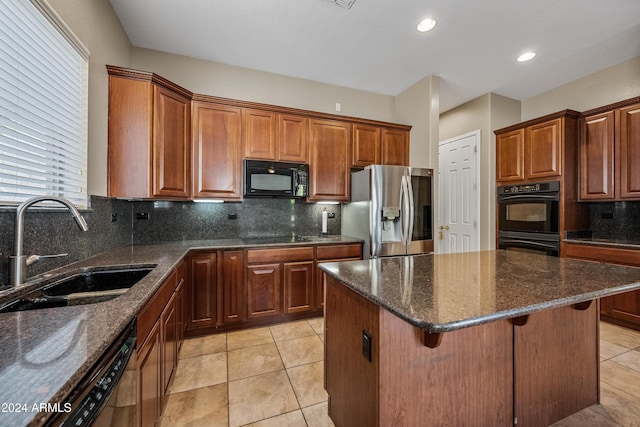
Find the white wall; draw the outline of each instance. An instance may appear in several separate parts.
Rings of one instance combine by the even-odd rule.
[[[520,121],[520,102],[500,95],[490,93],[477,98],[440,115],[440,142],[480,129],[480,181],[479,185],[480,197],[480,249],[495,249],[495,139],[494,130]]]
[[[88,1],[66,0],[48,0],[52,7],[90,51],[89,66],[88,123],[88,193],[96,195],[107,195],[107,169],[108,77],[105,64],[116,64],[127,67],[131,66],[131,44],[108,0],[92,0]]]
[[[578,111],[584,111],[635,97],[640,96],[640,56],[634,58],[605,69],[523,101],[521,122],[565,109],[570,109]]]
[[[197,94],[209,95],[321,112],[392,122],[394,117],[393,112],[393,97],[327,84],[239,67],[178,55],[135,47],[133,47],[132,68],[156,73]],[[341,112],[336,112],[336,103],[341,103]]]

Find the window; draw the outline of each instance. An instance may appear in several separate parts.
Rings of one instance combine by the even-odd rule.
[[[0,0],[0,204],[19,203],[33,196],[50,195],[66,197],[79,207],[87,207],[86,171],[87,167],[87,112],[88,52],[44,0]]]

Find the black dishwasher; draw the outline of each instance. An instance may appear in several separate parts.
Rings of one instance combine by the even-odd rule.
[[[71,403],[71,410],[67,413],[61,413],[48,420],[45,426],[89,426],[95,423],[101,426],[134,426],[136,413],[135,402],[136,392],[135,349],[137,336],[136,327],[136,319],[133,320],[96,363],[91,370],[68,396],[61,407]]]

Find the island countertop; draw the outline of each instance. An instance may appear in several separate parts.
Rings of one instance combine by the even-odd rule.
[[[393,313],[410,324],[433,333],[447,332],[494,321],[522,316],[547,309],[575,304],[640,288],[640,268],[630,267],[500,250],[452,254],[407,256],[321,264],[321,269],[361,295]]]

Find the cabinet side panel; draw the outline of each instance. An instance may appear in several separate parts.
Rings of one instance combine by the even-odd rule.
[[[384,367],[380,372],[380,426],[402,425],[409,426],[513,426],[513,393],[512,326],[509,321],[499,321],[442,334],[440,344],[434,348],[425,347],[424,331],[412,326],[388,311],[381,309],[380,336],[380,365]]]
[[[379,343],[378,322],[378,307],[336,281],[332,276],[325,275],[326,281],[325,306],[325,387],[329,395],[329,414],[336,427],[365,427],[378,426],[378,372],[379,366],[378,347]],[[363,331],[367,332],[371,338],[371,347],[372,361],[367,360],[362,353],[362,339]]]
[[[598,351],[598,323],[597,302],[593,301],[587,310],[578,310],[570,306],[530,314],[527,323],[523,326],[514,326],[514,345],[515,375],[514,379],[515,401],[515,413],[519,425],[547,426],[584,408],[597,403],[599,386],[598,379],[599,358]]]

